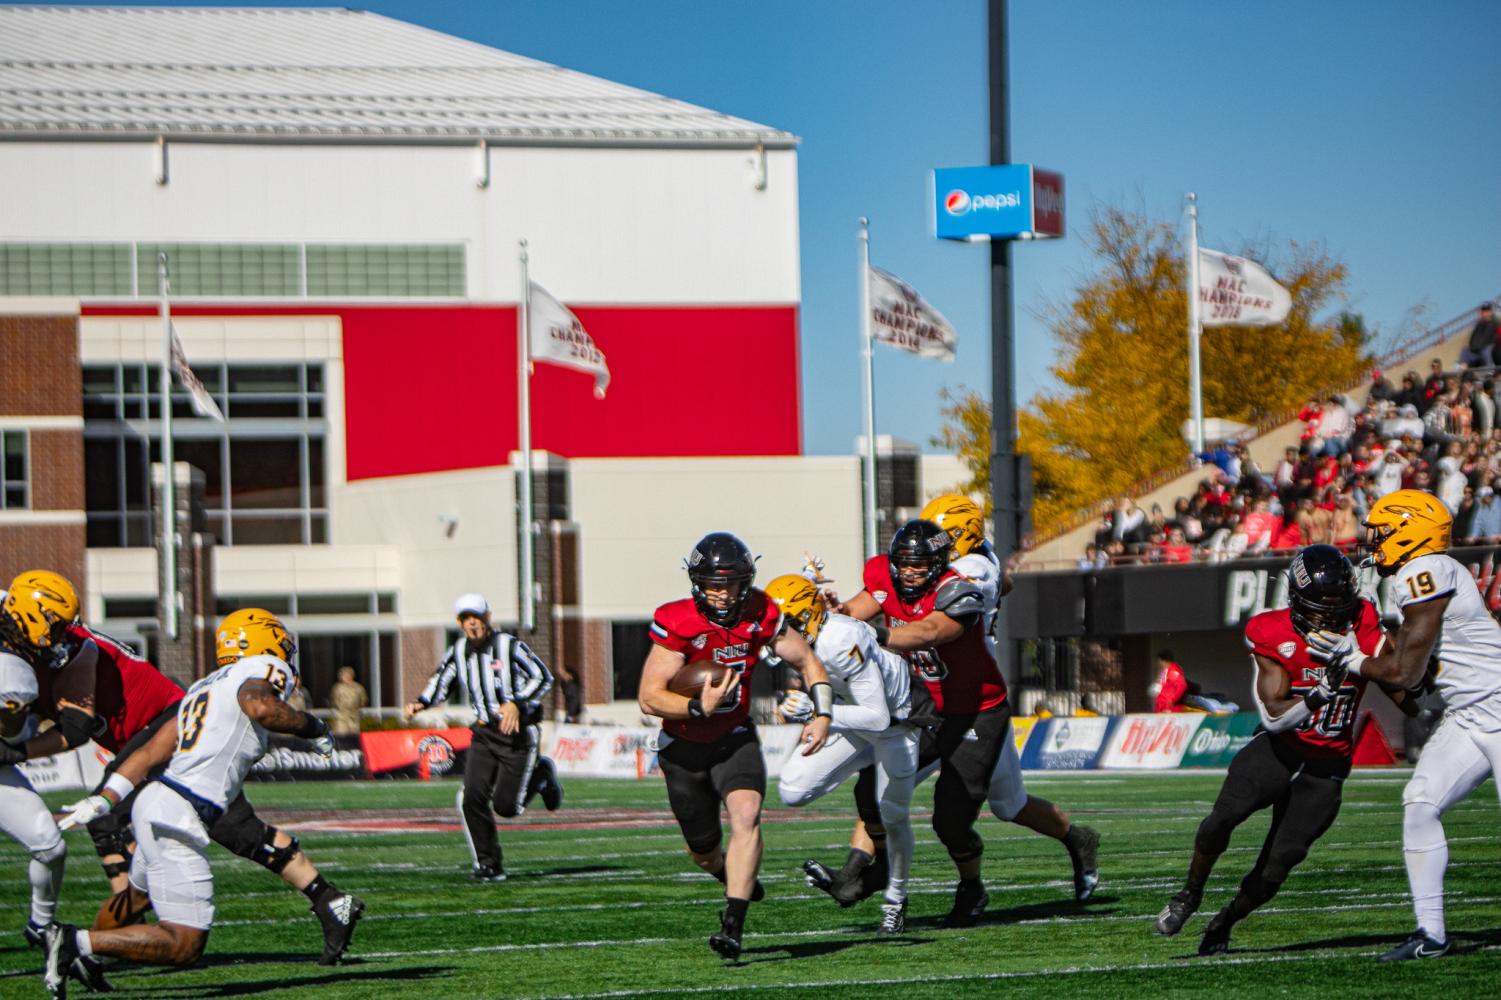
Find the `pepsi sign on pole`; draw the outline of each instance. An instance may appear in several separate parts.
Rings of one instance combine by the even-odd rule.
[[[1035,168],[1027,163],[958,168],[938,168],[934,170],[934,206],[936,235],[941,238],[958,240],[1019,239],[1061,237],[1065,230],[1063,177],[1059,174]]]

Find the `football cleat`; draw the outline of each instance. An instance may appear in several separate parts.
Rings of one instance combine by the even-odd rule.
[[[502,868],[496,866],[482,865],[475,865],[469,874],[470,881],[498,883],[506,880],[506,875]]]
[[[966,928],[974,926],[979,917],[984,911],[988,903],[988,896],[981,882],[976,880],[960,880],[957,888],[953,905],[949,913],[944,917],[941,926],[945,928]]]
[[[1451,952],[1451,941],[1438,942],[1420,929],[1414,931],[1403,943],[1379,956],[1381,962],[1439,958]]]
[[[1158,934],[1165,936],[1173,936],[1179,933],[1189,918],[1200,906],[1201,898],[1184,888],[1171,898],[1157,916],[1154,928]]]
[[[1199,956],[1212,956],[1226,953],[1229,947],[1231,931],[1234,923],[1227,918],[1225,912],[1221,910],[1210,922],[1201,940],[1198,950]]]
[[[44,984],[49,996],[57,1000],[66,1000],[70,966],[79,956],[75,945],[76,926],[53,924],[47,925],[45,933],[45,952],[46,956],[43,976]]]
[[[802,868],[808,885],[821,891],[832,894],[835,884],[835,875],[825,865],[818,861],[810,859],[803,863]]]
[[[104,975],[102,962],[88,956],[78,956],[69,966],[69,975],[82,984],[90,993],[109,993],[114,991]]]
[[[741,939],[741,928],[732,925],[722,917],[721,927],[715,934],[711,935],[708,942],[711,949],[722,958],[728,961],[734,961],[738,959],[742,950]]]
[[[1082,902],[1091,898],[1099,883],[1097,852],[1100,839],[1099,833],[1091,827],[1076,825],[1080,833],[1079,843],[1069,851],[1073,869],[1075,899]]]
[[[336,966],[350,944],[357,923],[365,911],[365,903],[359,898],[349,894],[340,894],[325,905],[312,907],[322,926],[324,938],[324,950],[318,961],[319,966]]]
[[[564,790],[558,776],[554,763],[549,757],[540,757],[537,764],[537,770],[543,775],[539,789],[540,796],[547,811],[557,811],[563,802]]]
[[[882,919],[877,929],[878,935],[895,935],[903,933],[905,929],[906,900],[897,903],[883,902],[881,907],[882,911]]]

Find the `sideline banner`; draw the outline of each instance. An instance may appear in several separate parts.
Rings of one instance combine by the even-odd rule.
[[[1180,766],[1185,767],[1223,767],[1228,765],[1236,753],[1252,739],[1259,723],[1259,716],[1254,713],[1240,713],[1232,715],[1207,715],[1189,742]]]
[[[1087,717],[1053,717],[1039,724],[1022,757],[1022,766],[1026,769],[1057,770],[1093,769],[1099,766],[1100,756],[1110,732],[1112,718],[1099,716]]]
[[[434,776],[462,772],[462,756],[471,743],[472,733],[468,728],[451,728],[442,730],[418,729],[361,732],[360,741],[367,769],[372,777],[410,769],[414,775],[419,771],[419,760],[425,760],[429,773]]]
[[[1106,743],[1105,751],[1098,760],[1100,768],[1131,769],[1173,769],[1179,766],[1191,740],[1207,716],[1201,713],[1135,714],[1118,717]]]

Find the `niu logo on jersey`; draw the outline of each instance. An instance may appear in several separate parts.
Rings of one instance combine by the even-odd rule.
[[[744,660],[748,654],[749,648],[749,642],[744,642],[715,649],[713,654],[715,663],[722,665]]]

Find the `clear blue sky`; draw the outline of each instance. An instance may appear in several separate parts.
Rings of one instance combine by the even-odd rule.
[[[1389,337],[1421,306],[1429,323],[1447,320],[1501,289],[1501,1],[1261,0],[1255,4],[1180,0],[1012,0],[1010,11],[1012,157],[1064,173],[1071,232],[1101,203],[1124,204],[1163,219],[1179,219],[1184,191],[1198,192],[1203,245],[1233,251],[1249,240],[1320,242],[1350,266],[1348,306]],[[877,431],[925,443],[940,427],[938,391],[944,385],[990,389],[986,247],[934,240],[928,204],[928,170],[988,161],[985,0],[761,0],[755,3],[662,0],[495,0],[471,3],[380,0],[353,5],[788,130],[800,136],[804,440],[809,453],[849,453],[860,425],[856,219],[872,217],[872,261],[914,284],[960,330],[958,360],[950,366],[877,348]],[[1014,248],[1018,401],[1049,385],[1055,346],[1035,312],[1059,299],[1094,265],[1073,237]]]

